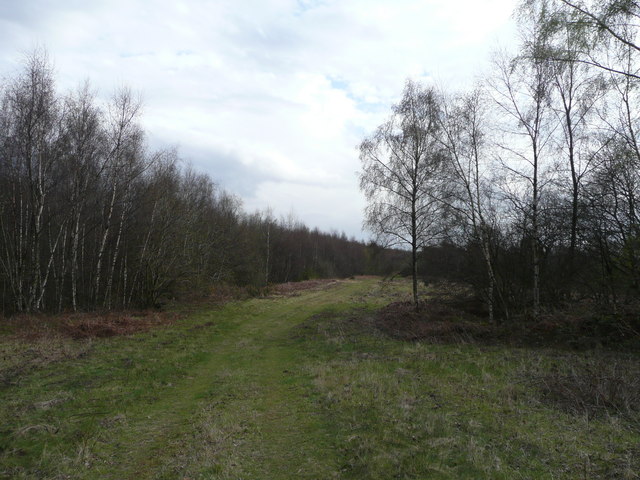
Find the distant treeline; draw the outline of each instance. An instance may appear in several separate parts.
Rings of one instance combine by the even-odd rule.
[[[45,53],[37,52],[28,57],[23,70],[0,86],[0,305],[4,314],[15,312],[106,309],[157,305],[163,297],[204,291],[216,282],[258,287],[271,283],[322,277],[339,277],[369,273],[391,273],[404,259],[405,253],[366,245],[336,233],[321,233],[291,219],[276,221],[269,213],[245,214],[238,199],[217,186],[208,175],[183,167],[175,150],[151,152],[145,144],[144,133],[139,124],[141,102],[127,89],[119,89],[105,107],[100,105],[88,83],[65,97],[56,92],[53,73]]]

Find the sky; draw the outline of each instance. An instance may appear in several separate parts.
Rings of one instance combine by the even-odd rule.
[[[89,79],[99,98],[107,100],[116,88],[124,85],[141,94],[144,102],[142,122],[151,149],[177,147],[181,157],[198,171],[206,172],[223,188],[241,198],[245,212],[270,209],[277,218],[293,215],[310,227],[338,231],[363,240],[369,235],[361,229],[365,200],[358,187],[358,144],[387,118],[392,105],[398,101],[407,78],[459,90],[469,86],[487,69],[491,52],[514,38],[512,14],[517,0],[28,0],[0,0],[0,78],[7,78],[19,71],[24,54],[44,46],[53,62],[59,91],[65,93]]]

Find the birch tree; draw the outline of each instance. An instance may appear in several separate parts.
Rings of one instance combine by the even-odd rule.
[[[550,61],[535,52],[544,48],[535,24],[534,29],[527,37],[529,53],[515,57],[504,55],[495,59],[496,75],[490,80],[495,104],[504,122],[502,127],[504,136],[500,143],[502,164],[506,180],[504,185],[508,200],[524,217],[524,237],[528,239],[531,245],[532,282],[532,312],[535,319],[540,315],[540,270],[541,258],[540,215],[541,197],[549,181],[548,168],[551,164],[549,155],[554,127],[551,114],[550,101],[551,78]]]
[[[24,71],[7,86],[3,100],[1,169],[6,181],[6,189],[1,193],[2,211],[0,230],[3,243],[2,260],[1,264],[13,294],[17,311],[31,311],[39,309],[43,301],[55,252],[58,247],[62,232],[61,228],[47,229],[46,216],[54,181],[54,171],[59,160],[59,152],[57,147],[59,108],[54,86],[53,73],[46,52],[36,51],[27,58]]]
[[[106,281],[103,297],[105,306],[109,307],[111,291],[116,262],[119,254],[123,228],[129,206],[128,199],[132,183],[135,179],[145,169],[141,165],[142,132],[137,123],[141,108],[141,102],[128,88],[122,88],[116,92],[108,109],[106,131],[108,145],[104,177],[106,181],[107,192],[103,210],[102,231],[97,250],[96,257],[94,280],[94,299],[97,304],[103,282],[105,258],[107,253],[107,241],[112,235],[114,244],[111,254],[111,267],[106,273]],[[119,216],[116,207],[120,207]]]
[[[490,122],[486,96],[482,88],[478,86],[469,93],[448,98],[443,94],[440,138],[444,149],[447,153],[445,165],[449,195],[441,199],[455,211],[466,229],[470,230],[472,240],[478,243],[483,257],[488,282],[485,297],[488,306],[490,320],[494,322],[495,298],[499,299],[505,318],[509,318],[509,311],[499,284],[492,251],[492,233],[497,227],[489,204],[491,192],[489,185],[491,178],[486,174],[490,166],[488,148],[488,133]]]
[[[65,114],[63,122],[63,132],[62,145],[65,177],[61,186],[67,199],[67,206],[69,214],[69,248],[68,259],[70,274],[71,304],[75,312],[79,306],[79,284],[82,280],[79,259],[81,245],[85,240],[80,233],[86,228],[87,216],[87,207],[91,189],[95,189],[104,167],[105,157],[105,140],[102,113],[96,104],[95,95],[87,81],[80,88],[65,99]],[[60,275],[64,278],[66,272],[62,271]]]
[[[417,282],[418,278],[418,252],[428,243],[439,237],[438,214],[440,207],[436,192],[442,160],[442,152],[437,140],[439,108],[435,91],[412,81],[407,81],[401,100],[393,107],[391,117],[359,145],[362,168],[360,175],[360,186],[368,202],[365,214],[365,226],[377,237],[378,241],[388,246],[403,245],[410,247],[411,255],[412,287],[414,305],[418,308]]]

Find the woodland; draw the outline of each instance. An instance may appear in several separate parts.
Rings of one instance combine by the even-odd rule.
[[[294,218],[275,219],[269,211],[246,213],[237,197],[182,160],[176,149],[150,150],[140,123],[141,99],[128,88],[118,89],[107,104],[100,103],[89,82],[66,94],[57,92],[54,73],[46,51],[35,51],[25,59],[23,69],[0,85],[0,302],[3,314],[159,306],[168,299],[204,293],[214,285],[237,285],[256,293],[273,283],[362,274],[390,275],[401,273],[413,276],[414,307],[419,308],[418,282],[445,279],[470,283],[492,321],[499,322],[523,315],[538,318],[545,312],[580,302],[607,315],[623,316],[636,311],[640,278],[640,221],[638,209],[640,159],[637,22],[640,8],[635,2],[618,0],[591,5],[562,0],[528,0],[518,7],[519,45],[515,51],[496,51],[489,72],[470,89],[460,92],[408,80],[401,97],[384,123],[360,143],[360,186],[368,201],[364,224],[374,239],[366,245],[337,232],[323,233]]]
[[[619,319],[629,315],[636,319],[640,275],[638,198],[640,182],[639,108],[638,22],[640,7],[635,1],[584,2],[531,0],[521,3],[517,11],[519,42],[516,52],[496,51],[489,73],[472,88],[461,93],[408,80],[401,101],[394,106],[388,120],[361,143],[361,187],[368,200],[366,225],[389,245],[402,245],[412,252],[413,300],[418,308],[417,280],[442,278],[471,283],[487,307],[488,315],[497,322],[526,317],[538,320],[546,313],[579,305]]]
[[[141,101],[128,87],[116,91],[107,105],[100,105],[89,83],[63,96],[56,91],[54,74],[46,52],[36,51],[27,57],[22,71],[2,85],[0,124],[0,300],[4,314],[41,311],[50,312],[158,306],[168,298],[181,298],[206,293],[212,285],[223,284],[244,287],[255,294],[269,284],[323,277],[342,277],[365,273],[390,274],[405,253],[364,244],[337,232],[325,233],[309,228],[292,216],[278,220],[267,210],[251,214],[244,212],[239,199],[214,182],[212,178],[187,166],[175,149],[151,151],[145,141],[145,133],[140,125]]]

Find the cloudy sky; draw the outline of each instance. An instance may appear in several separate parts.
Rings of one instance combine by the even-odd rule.
[[[145,104],[143,121],[151,148],[176,145],[182,157],[199,170],[208,172],[221,186],[241,197],[248,212],[270,206],[278,217],[293,213],[311,227],[339,230],[359,238],[367,238],[361,229],[364,200],[358,189],[358,142],[384,120],[408,77],[462,89],[486,68],[490,52],[513,37],[512,15],[516,0],[0,0],[0,78],[16,73],[23,53],[45,45],[54,63],[59,88],[63,93],[88,78],[101,97],[107,98],[116,87],[124,84],[141,93]]]

